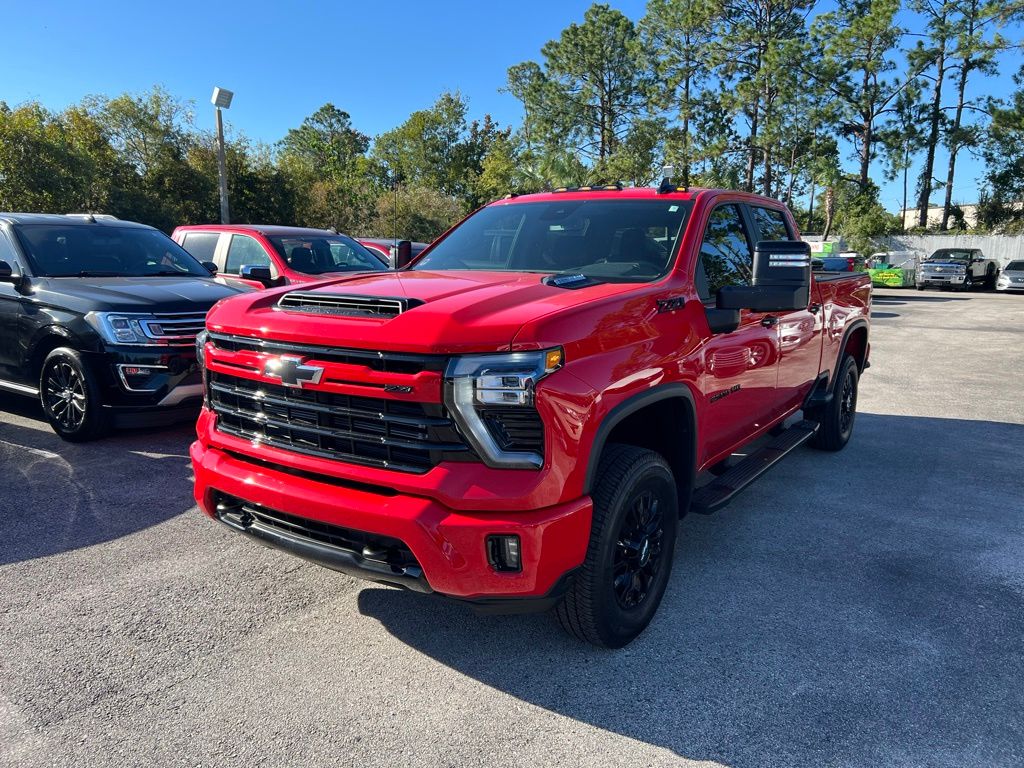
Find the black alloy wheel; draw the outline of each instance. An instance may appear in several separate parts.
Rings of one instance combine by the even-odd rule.
[[[819,428],[814,437],[813,446],[822,450],[833,451],[841,450],[848,442],[852,434],[855,422],[859,379],[859,370],[856,358],[846,355],[839,367],[839,371],[832,392],[833,396],[830,402],[819,410],[808,415],[819,423]]]
[[[42,365],[39,381],[39,398],[44,413],[52,428],[62,439],[72,442],[82,442],[102,437],[108,430],[109,420],[102,407],[100,391],[95,377],[78,352],[68,348],[58,348],[49,353]]]
[[[44,405],[48,415],[65,430],[74,431],[80,429],[84,422],[86,413],[85,409],[86,399],[84,379],[70,363],[64,360],[57,360],[47,368],[43,381],[44,387],[43,393]]]
[[[662,564],[664,530],[663,505],[653,492],[648,490],[636,496],[620,527],[613,565],[613,587],[619,606],[624,609],[633,609],[639,606],[648,596]]]

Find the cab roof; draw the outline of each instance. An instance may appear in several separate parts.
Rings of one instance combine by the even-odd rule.
[[[145,224],[118,219],[112,216],[100,214],[62,214],[11,212],[0,212],[0,222],[15,225],[31,225],[46,224],[66,226],[84,226],[93,227],[98,226],[155,229]]]
[[[531,202],[545,202],[561,200],[600,199],[628,199],[687,200],[693,200],[700,194],[719,190],[710,190],[702,188],[689,188],[660,194],[657,188],[647,187],[617,188],[617,185],[595,185],[572,188],[566,188],[553,191],[511,196],[495,201],[491,204],[501,204]]]
[[[253,224],[202,224],[200,225],[184,225],[177,227],[176,231],[242,232],[250,232],[272,237],[303,236],[349,236],[335,231],[315,228],[275,225]]]

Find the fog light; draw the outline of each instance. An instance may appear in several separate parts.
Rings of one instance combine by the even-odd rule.
[[[488,561],[495,570],[501,572],[521,572],[520,543],[519,535],[489,535],[486,540]]]

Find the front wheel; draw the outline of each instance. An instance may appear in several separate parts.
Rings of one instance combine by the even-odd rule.
[[[671,571],[679,513],[675,480],[665,460],[656,452],[628,445],[609,445],[602,456],[598,471],[599,480],[592,495],[594,504],[590,540],[585,560],[564,600],[556,607],[556,615],[564,630],[580,639],[601,647],[620,648],[635,639],[651,621],[665,592]]]
[[[41,369],[39,391],[41,405],[45,415],[54,431],[63,439],[70,442],[84,442],[102,437],[109,430],[108,420],[102,409],[99,387],[93,375],[77,351],[67,348],[58,348],[48,354]]]
[[[838,451],[845,447],[852,434],[855,419],[859,377],[856,360],[850,356],[845,356],[839,370],[833,391],[833,399],[822,409],[819,429],[815,435],[813,445],[821,450]]]

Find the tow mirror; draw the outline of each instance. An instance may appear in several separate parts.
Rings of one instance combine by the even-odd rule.
[[[728,310],[748,309],[759,312],[776,312],[806,309],[810,302],[810,291],[812,264],[810,245],[799,241],[760,241],[755,248],[752,286],[729,286],[719,289],[717,296],[717,308]]]
[[[8,262],[0,260],[0,282],[14,282],[14,275],[12,267]]]
[[[239,270],[239,277],[245,279],[259,282],[269,288],[273,282],[273,276],[270,268],[266,266],[246,265],[242,265]]]
[[[201,263],[212,275],[216,275],[218,271],[218,267],[214,262],[210,261],[202,261]]]
[[[398,242],[395,251],[395,269],[401,269],[407,266],[412,260],[412,243],[408,240],[403,240]]]

